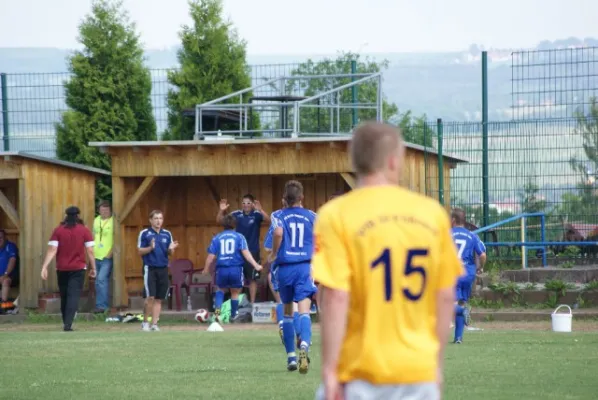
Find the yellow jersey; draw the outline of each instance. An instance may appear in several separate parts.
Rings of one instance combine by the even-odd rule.
[[[457,279],[464,271],[452,239],[450,221],[447,213],[435,200],[397,186],[382,186],[358,188],[325,204],[320,210],[314,226],[315,244],[312,266],[314,280],[325,287],[348,292],[350,300],[346,333],[342,346],[337,373],[341,382],[364,380],[373,384],[409,384],[435,381],[439,343],[436,333],[436,294],[439,290],[455,287]]]

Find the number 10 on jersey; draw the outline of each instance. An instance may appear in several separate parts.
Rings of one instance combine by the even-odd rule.
[[[409,276],[413,274],[417,274],[421,275],[422,282],[420,292],[413,293],[407,288],[402,288],[402,293],[408,300],[415,301],[420,299],[424,292],[426,284],[426,271],[422,266],[414,265],[415,257],[422,257],[428,255],[428,249],[409,249],[404,263],[403,272],[404,276]],[[392,262],[391,251],[389,248],[385,248],[380,256],[371,263],[371,268],[374,269],[380,265],[382,265],[384,269],[384,277],[385,299],[387,301],[391,301],[393,296],[393,287]]]

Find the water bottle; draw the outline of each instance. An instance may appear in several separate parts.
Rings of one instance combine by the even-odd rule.
[[[189,296],[188,294],[187,301],[187,311],[192,311],[192,307],[190,294]]]

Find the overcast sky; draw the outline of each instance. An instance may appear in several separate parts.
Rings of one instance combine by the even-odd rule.
[[[224,0],[225,12],[248,42],[248,53],[253,54],[329,54],[341,50],[374,53],[464,50],[473,42],[496,48],[523,48],[535,46],[539,41],[576,37],[598,36],[598,0]],[[90,8],[91,0],[0,0],[0,47],[37,47],[76,48],[77,25]],[[125,6],[137,25],[146,48],[159,49],[178,45],[177,33],[181,24],[189,22],[187,0],[124,0]]]

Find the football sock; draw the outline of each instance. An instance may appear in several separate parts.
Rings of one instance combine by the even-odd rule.
[[[215,295],[215,309],[220,309],[222,306],[224,299],[224,292],[222,291],[217,291]]]
[[[236,317],[238,309],[239,304],[239,300],[232,300],[231,298],[231,318],[232,318]]]
[[[301,314],[300,318],[300,324],[301,330],[300,328],[301,345],[305,344],[308,349],[311,342],[312,329],[311,325],[311,318],[309,313],[304,313],[306,314]]]
[[[298,338],[299,337],[300,337],[301,332],[300,317],[298,312],[294,312],[293,317],[293,323],[295,332]]]
[[[277,321],[279,324],[283,321],[284,315],[284,307],[282,303],[278,303],[276,307],[276,315]]]
[[[465,308],[459,305],[455,305],[455,325],[454,340],[461,339],[463,338],[463,334],[465,325],[465,318],[463,314],[464,309]]]
[[[295,331],[292,317],[284,316],[283,325],[283,338],[285,346],[285,350],[290,357],[292,352],[294,357],[295,351]]]

